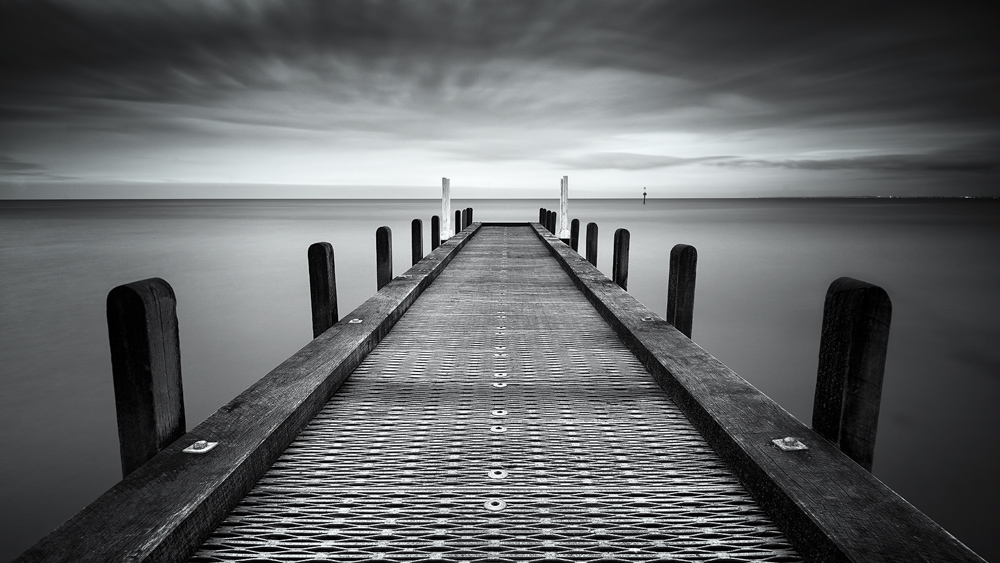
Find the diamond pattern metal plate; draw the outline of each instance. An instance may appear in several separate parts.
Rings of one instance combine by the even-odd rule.
[[[483,227],[407,313],[194,556],[192,561],[547,561],[650,560],[731,562],[752,561],[792,562],[801,560],[781,533],[566,276],[528,227]]]

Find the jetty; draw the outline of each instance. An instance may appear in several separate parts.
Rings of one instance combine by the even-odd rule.
[[[804,425],[691,340],[683,290],[676,288],[666,320],[627,293],[627,254],[616,253],[613,280],[577,251],[578,221],[569,242],[544,208],[537,223],[473,223],[471,209],[456,216],[456,233],[426,255],[414,249],[414,266],[398,277],[380,266],[378,293],[342,318],[317,289],[333,277],[333,268],[318,266],[333,249],[311,248],[315,339],[199,426],[133,458],[122,481],[21,556],[18,561],[540,561],[983,561],[956,539],[870,474],[871,459],[847,446],[869,438],[837,440]],[[836,404],[834,427],[854,415],[843,382],[830,388]],[[147,425],[176,424],[176,413],[159,416]],[[392,235],[379,234],[381,265]],[[171,352],[168,344],[149,362],[163,364]],[[616,234],[616,247],[627,249],[628,231]],[[851,280],[844,287],[870,289]],[[691,252],[681,247],[677,263]]]

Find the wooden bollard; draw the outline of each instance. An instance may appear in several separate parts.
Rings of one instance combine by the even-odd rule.
[[[613,262],[613,281],[624,290],[628,290],[627,289],[629,258],[629,246],[630,234],[628,230],[623,228],[618,228],[614,235]]]
[[[549,209],[547,217],[547,229],[551,232],[549,233],[555,234],[555,217],[556,213]]]
[[[461,210],[461,229],[464,230],[468,225],[468,208],[465,208]]]
[[[474,222],[473,215],[473,207],[469,207],[468,210],[468,224],[470,225]]]
[[[597,267],[598,237],[598,224],[591,222],[587,224],[586,237],[586,258],[593,266]]]
[[[313,338],[317,337],[334,325],[339,319],[335,272],[334,253],[332,245],[326,242],[319,242],[310,245],[307,252],[310,284],[310,291],[312,311]]]
[[[422,232],[422,220],[418,218],[411,221],[411,249],[412,265],[417,264],[423,257]]]
[[[392,278],[392,249],[391,232],[390,228],[386,226],[382,226],[377,229],[376,234],[376,256],[377,278],[377,290],[381,290]]]
[[[176,299],[170,284],[159,278],[151,278],[116,287],[109,292],[107,299],[107,315],[123,477],[129,474],[185,433],[185,419],[183,403],[178,326],[176,314]]]
[[[435,215],[431,217],[431,239],[430,243],[432,251],[436,249],[440,245],[441,241],[440,230],[440,220],[439,216]]]
[[[570,245],[573,250],[578,252],[579,241],[580,227],[580,223],[579,219],[574,218],[571,222],[570,235]]]
[[[462,225],[462,214],[461,210],[455,210],[455,234],[457,234],[465,228]]]
[[[872,468],[880,401],[891,315],[891,301],[883,288],[843,276],[832,282],[826,294],[819,354],[819,363],[813,411],[813,429],[836,445],[845,453],[868,471]]]
[[[683,244],[676,244],[670,252],[666,321],[690,338],[692,333],[697,259],[697,252],[694,246]]]
[[[544,227],[546,223],[547,211],[545,208],[540,208],[539,211],[539,224],[543,226]]]

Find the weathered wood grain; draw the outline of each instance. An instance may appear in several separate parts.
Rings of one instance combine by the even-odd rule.
[[[579,219],[575,218],[571,220],[570,234],[571,232],[570,241],[570,246],[574,251],[578,251],[579,246],[580,224]]]
[[[186,561],[313,416],[324,405],[352,371],[479,228],[475,223],[473,228],[449,240],[402,276],[391,281],[378,293],[344,318],[362,322],[342,321],[315,339],[201,424],[170,445],[19,557],[17,562],[169,562]],[[205,455],[186,455],[180,450],[198,440],[218,442],[218,446]]]
[[[696,276],[697,254],[695,247],[684,244],[677,244],[671,249],[669,266],[666,320],[690,339],[693,325],[693,314]]]
[[[381,290],[392,278],[392,244],[391,229],[385,225],[376,229],[376,260],[377,290]]]
[[[326,242],[319,242],[311,245],[307,252],[310,283],[310,288],[313,334],[314,339],[336,323],[339,317],[335,270],[334,250],[331,244]]]
[[[474,221],[474,208],[469,206],[468,211],[468,224],[471,225]]]
[[[630,232],[626,229],[620,228],[615,231],[613,242],[613,281],[624,290],[627,290],[629,262]]]
[[[441,243],[440,219],[438,215],[431,216],[431,238],[430,245],[432,251],[436,249]]]
[[[128,475],[171,443],[185,433],[185,426],[176,299],[171,286],[161,278],[151,278],[115,287],[108,293],[106,307],[123,477]]]
[[[456,235],[464,229],[464,225],[462,223],[462,214],[461,210],[455,210],[455,227],[454,231]]]
[[[664,321],[546,231],[534,226],[536,232],[574,282],[718,453],[799,550],[809,561],[891,562],[912,561],[984,561],[955,538],[865,470],[827,440],[811,430],[668,323]],[[796,437],[810,448],[802,451],[781,451],[770,442],[774,438]]]
[[[864,468],[871,471],[873,461],[883,379],[892,309],[889,297],[881,287],[843,276],[830,284],[825,300],[812,426],[815,431],[836,445]]]

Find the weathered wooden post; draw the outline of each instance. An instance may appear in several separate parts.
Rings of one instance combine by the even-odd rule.
[[[539,224],[540,224],[544,227],[546,223],[547,211],[545,208],[540,208],[539,211]]]
[[[463,230],[469,225],[468,216],[469,209],[465,207],[461,212],[461,229]]]
[[[440,239],[442,241],[449,239],[453,234],[450,222],[451,214],[450,189],[450,179],[446,178],[442,178],[442,207]],[[457,224],[454,226],[457,228]]]
[[[339,319],[335,272],[334,253],[332,245],[326,242],[319,242],[311,245],[307,250],[310,285],[310,291],[312,310],[313,338],[317,337],[336,323]]]
[[[185,433],[185,428],[178,328],[175,295],[170,285],[160,278],[151,278],[115,287],[107,296],[107,315],[123,477],[129,474]]]
[[[547,220],[547,228],[552,234],[556,234],[555,220],[556,212],[549,209]]]
[[[456,210],[454,220],[455,218],[455,235],[465,228],[462,225],[462,214],[461,210]]]
[[[695,247],[684,244],[676,244],[670,252],[666,321],[690,338],[692,333],[696,274],[697,254]]]
[[[817,381],[813,411],[813,429],[833,443],[868,471],[872,468],[882,384],[891,316],[891,301],[883,288],[843,276],[832,282],[826,294],[819,356]]]
[[[381,290],[392,278],[392,251],[391,232],[390,228],[386,226],[382,226],[377,229],[376,234],[377,290]]]
[[[474,221],[473,214],[473,207],[469,207],[468,210],[468,220],[470,226]]]
[[[417,264],[423,257],[422,232],[422,220],[418,218],[411,221],[411,249],[412,265]]]
[[[598,235],[598,224],[591,222],[587,224],[586,237],[586,258],[593,266],[597,267]]]
[[[439,216],[435,215],[431,219],[431,240],[430,242],[432,251],[436,249],[440,245],[441,241],[440,220]]]
[[[579,219],[574,218],[571,223],[570,234],[570,244],[572,249],[578,252],[579,241],[580,227],[580,223]]]
[[[627,290],[628,271],[629,261],[629,246],[630,234],[628,230],[623,228],[618,228],[614,235],[613,266],[613,281],[624,290]]]
[[[557,237],[561,239],[564,243],[569,244],[570,240],[570,235],[568,211],[568,176],[563,176],[561,180],[560,206],[558,216]]]

